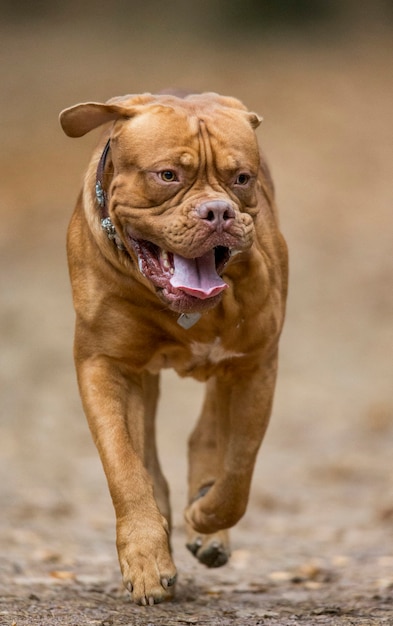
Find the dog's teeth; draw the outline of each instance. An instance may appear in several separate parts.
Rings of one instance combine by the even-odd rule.
[[[171,270],[171,265],[169,259],[169,257],[167,251],[163,250],[161,250],[161,261],[163,268],[167,270]]]
[[[232,257],[240,253],[240,250],[232,249],[230,251],[230,256]]]
[[[172,274],[173,276],[174,272],[174,268],[172,267],[170,267],[170,274]]]

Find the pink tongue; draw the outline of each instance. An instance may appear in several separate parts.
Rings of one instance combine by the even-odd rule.
[[[218,294],[229,286],[220,278],[216,271],[214,250],[211,250],[202,256],[194,259],[189,259],[173,254],[174,262],[174,273],[170,281],[171,285],[176,288],[199,299],[206,299],[214,296]]]

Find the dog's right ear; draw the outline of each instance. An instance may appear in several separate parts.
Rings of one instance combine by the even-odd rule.
[[[61,112],[59,117],[64,133],[70,137],[80,137],[84,135],[88,132],[101,125],[120,118],[130,118],[137,112],[131,108],[125,107],[119,104],[106,104],[92,102],[88,103],[81,103],[66,109]]]

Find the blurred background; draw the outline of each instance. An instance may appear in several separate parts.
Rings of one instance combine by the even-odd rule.
[[[282,228],[290,247],[291,275],[287,321],[281,344],[281,367],[272,422],[256,470],[249,512],[234,535],[238,545],[252,545],[266,535],[265,552],[273,560],[316,550],[379,556],[387,552],[393,524],[392,414],[393,410],[392,258],[393,102],[393,3],[389,0],[284,0],[112,1],[0,1],[1,92],[0,209],[0,383],[1,387],[0,466],[1,552],[5,559],[25,558],[45,549],[71,558],[96,551],[114,558],[113,516],[103,474],[80,407],[72,359],[74,317],[65,256],[66,228],[97,133],[74,141],[64,136],[57,121],[60,110],[81,101],[104,101],[113,96],[174,87],[236,96],[265,119],[257,133],[275,179]],[[159,431],[162,461],[172,487],[176,526],[180,529],[185,498],[186,439],[199,410],[201,391],[198,385],[165,372]],[[278,556],[279,548],[288,540],[284,556]]]

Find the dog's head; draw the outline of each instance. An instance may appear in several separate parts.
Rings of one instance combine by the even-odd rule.
[[[227,285],[221,277],[232,256],[251,248],[254,238],[254,219],[258,209],[257,192],[260,157],[254,129],[261,123],[258,115],[250,112],[237,100],[212,94],[190,95],[184,98],[168,95],[146,95],[111,99],[106,104],[94,103],[79,104],[62,112],[60,118],[65,134],[76,138],[103,124],[112,122],[108,155],[104,161],[100,157],[102,146],[87,177],[89,204],[99,224],[100,213],[94,191],[96,165],[101,162],[107,214],[113,224],[116,236],[161,298],[174,310],[184,312],[201,311],[216,305]]]

